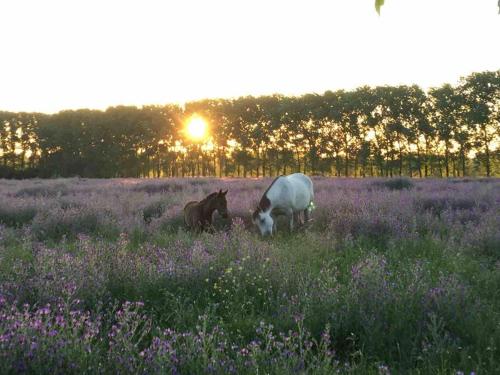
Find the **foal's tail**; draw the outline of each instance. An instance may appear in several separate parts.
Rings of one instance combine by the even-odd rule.
[[[197,203],[196,201],[193,201],[189,202],[185,205],[183,210],[184,222],[187,228],[189,229],[192,227],[190,217],[193,214],[190,209],[193,205]]]

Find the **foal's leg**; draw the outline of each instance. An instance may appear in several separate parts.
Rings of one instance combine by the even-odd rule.
[[[207,223],[206,229],[207,227],[207,232],[211,233],[215,233],[216,231],[214,226],[210,223],[208,225]]]
[[[204,227],[202,221],[200,220],[198,220],[195,225],[195,232],[199,234],[200,233],[204,231]]]

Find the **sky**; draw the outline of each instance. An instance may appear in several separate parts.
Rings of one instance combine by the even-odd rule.
[[[364,85],[384,85],[417,84],[425,88],[456,82],[473,71],[500,70],[500,18],[497,0],[386,0],[380,16],[375,12],[373,0],[73,0],[1,0],[0,8],[0,110],[54,112],[65,109],[89,108],[102,109],[114,105],[137,105],[179,103],[209,97],[230,97],[278,93],[292,95],[341,89],[351,89]]]

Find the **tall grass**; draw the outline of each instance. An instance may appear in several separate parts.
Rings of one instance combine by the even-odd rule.
[[[372,188],[381,181],[315,178],[315,221],[307,231],[281,232],[275,238],[263,240],[252,230],[247,216],[269,181],[251,180],[184,180],[162,181],[122,180],[58,180],[67,188],[65,195],[17,195],[18,190],[31,187],[34,181],[0,184],[4,212],[16,213],[16,207],[30,207],[33,217],[0,226],[0,373],[215,373],[414,374],[498,373],[500,369],[500,297],[500,182],[414,181],[411,189]],[[230,228],[216,216],[220,230],[214,234],[193,235],[182,228],[182,202],[196,200],[220,188],[229,188],[228,203],[232,219]],[[156,189],[174,183],[183,188]]]

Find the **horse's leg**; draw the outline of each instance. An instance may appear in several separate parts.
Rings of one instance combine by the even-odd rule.
[[[293,210],[289,209],[287,214],[289,221],[289,230],[291,234],[293,232],[294,224],[294,215]]]
[[[299,227],[300,227],[301,223],[300,212],[294,212],[293,215],[294,221],[296,226]]]
[[[309,222],[310,218],[310,213],[309,208],[307,208],[303,211],[304,213],[304,222],[307,224]]]
[[[271,233],[273,235],[277,233],[278,231],[278,219],[280,215],[280,213],[275,211],[273,213],[272,211],[270,215],[273,221],[273,223]]]

